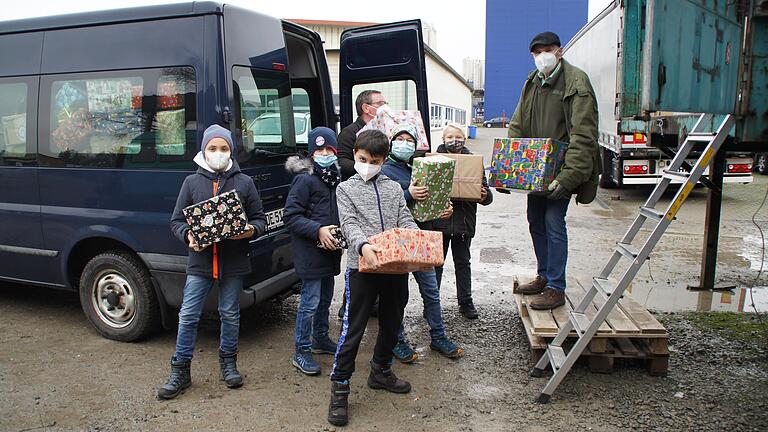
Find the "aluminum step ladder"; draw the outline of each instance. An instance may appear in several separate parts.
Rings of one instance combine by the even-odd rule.
[[[605,319],[614,308],[673,220],[689,194],[701,177],[711,160],[725,141],[735,122],[733,116],[727,115],[715,132],[700,131],[707,122],[707,117],[712,114],[702,114],[668,167],[664,171],[661,179],[622,239],[617,244],[611,257],[598,276],[593,279],[592,286],[574,310],[569,313],[569,320],[559,331],[557,335],[548,346],[546,352],[531,371],[530,375],[534,377],[542,377],[548,366],[552,366],[553,374],[544,388],[535,400],[540,403],[546,403],[590,342]],[[658,211],[655,207],[671,183],[683,181],[683,183],[674,198],[664,211]],[[643,245],[638,249],[631,244],[646,222],[656,224]],[[623,257],[631,262],[618,281],[614,282],[609,279],[616,266]],[[606,300],[591,320],[585,312],[597,294]],[[685,161],[694,148],[700,148],[704,145],[704,149],[693,167]],[[578,339],[571,349],[566,353],[563,345],[570,333],[575,330]]]

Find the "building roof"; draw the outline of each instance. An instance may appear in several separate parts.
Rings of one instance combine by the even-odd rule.
[[[459,80],[471,91],[474,91],[474,88],[469,84],[467,80],[452,67],[441,57],[431,48],[426,44],[424,45],[426,54],[432,56],[434,60],[441,64],[443,66]]]

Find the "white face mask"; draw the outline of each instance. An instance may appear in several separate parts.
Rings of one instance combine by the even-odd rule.
[[[556,65],[558,60],[555,54],[550,52],[543,52],[535,56],[535,63],[537,68],[541,73],[546,74],[550,73],[554,69]]]
[[[214,152],[206,152],[205,157],[206,161],[210,168],[216,171],[223,171],[229,165],[231,154],[230,152],[224,152],[216,151]]]
[[[376,165],[359,162],[355,162],[354,167],[357,173],[362,177],[364,181],[368,181],[379,173],[381,169],[381,165]]]

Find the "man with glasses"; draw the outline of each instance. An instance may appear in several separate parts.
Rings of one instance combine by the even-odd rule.
[[[358,117],[353,123],[345,127],[340,133],[338,137],[338,160],[341,170],[342,181],[346,180],[354,175],[356,172],[354,168],[354,147],[357,135],[361,128],[374,118],[379,107],[388,104],[379,90],[365,90],[358,95],[355,102],[355,106]]]

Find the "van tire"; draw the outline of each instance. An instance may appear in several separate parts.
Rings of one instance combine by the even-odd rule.
[[[93,257],[86,265],[80,278],[79,289],[81,305],[86,316],[99,333],[106,338],[119,341],[132,342],[146,337],[156,329],[160,318],[160,306],[154,290],[149,272],[138,258],[126,251],[108,251]]]

